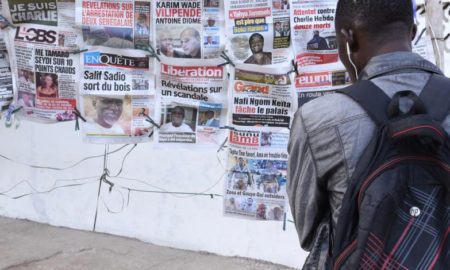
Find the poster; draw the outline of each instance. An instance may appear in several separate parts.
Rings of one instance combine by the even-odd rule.
[[[135,0],[76,0],[76,24],[82,27],[83,37],[84,43],[88,46],[102,46],[116,48],[124,48],[147,49],[151,43],[152,31],[151,0],[133,1]]]
[[[75,0],[5,0],[1,0],[3,8],[2,10],[2,14],[7,20],[13,24],[20,24],[24,23],[45,25],[49,26],[72,27],[75,22],[75,16],[74,12],[75,4]]]
[[[157,116],[160,127],[158,130],[156,140],[158,144],[181,144],[211,146],[218,147],[226,137],[226,132],[219,128],[226,125],[227,107],[227,87],[226,72],[224,66],[218,66],[221,60],[184,60],[166,59],[166,61],[160,63],[160,72],[157,73],[157,99],[158,111]]]
[[[80,99],[82,106],[82,113],[88,121],[82,125],[85,141],[92,143],[135,143],[148,141],[153,130],[153,126],[146,119],[154,114],[154,71],[153,62],[143,51],[133,50],[114,49],[102,47],[92,47],[89,51],[82,53],[82,74],[80,86]]]
[[[287,151],[287,145],[289,136],[289,132],[272,132],[256,131],[234,130],[229,133],[229,155],[227,170],[227,178],[225,182],[224,213],[227,216],[258,220],[267,220],[282,221],[287,197],[286,192],[287,160],[288,156]]]
[[[285,0],[264,0],[258,1],[232,0],[226,7],[225,13],[227,26],[227,51],[233,62],[238,63],[262,65],[269,65],[285,63],[290,63],[292,58],[291,47],[290,5],[289,1]]]
[[[215,0],[155,0],[155,10],[156,46],[158,54],[173,58],[211,59],[218,58],[224,46],[224,34],[223,1]]]
[[[79,55],[71,53],[79,48],[80,40],[78,35],[73,29],[31,24],[23,24],[15,28],[9,28],[8,33],[8,49],[10,53],[13,75],[16,86],[15,100],[17,107],[22,107],[18,114],[27,119],[46,122],[52,122],[74,120],[75,116],[72,112],[77,106],[76,96],[77,98],[79,63]]]
[[[313,65],[326,64],[338,62],[338,55],[334,22],[335,16],[336,0],[293,0],[292,5],[293,9],[291,19],[293,35],[292,36],[293,47],[295,52],[295,60],[299,67]]]
[[[254,130],[272,130],[289,129],[293,114],[297,111],[296,95],[290,75],[291,66],[274,68],[260,67],[257,69],[242,64],[236,66],[232,75],[233,80],[230,86],[230,90],[231,126],[238,128],[244,128]]]

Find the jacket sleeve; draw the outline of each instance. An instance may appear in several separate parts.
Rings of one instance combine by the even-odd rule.
[[[287,192],[292,213],[299,238],[301,247],[310,252],[314,243],[314,239],[320,224],[328,214],[328,203],[327,190],[319,181],[314,160],[309,142],[308,134],[305,128],[302,116],[302,112],[300,108],[295,114],[292,127],[288,147],[289,156],[288,165],[288,175]]]

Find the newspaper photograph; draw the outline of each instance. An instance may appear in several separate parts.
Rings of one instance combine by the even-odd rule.
[[[234,130],[229,132],[229,156],[227,168],[227,177],[225,182],[224,211],[224,215],[248,219],[282,221],[285,210],[285,206],[287,198],[286,194],[287,170],[287,147],[289,136],[288,131],[282,133],[261,131],[254,131]]]
[[[3,30],[0,34],[0,111],[6,108],[13,100],[13,82],[10,64],[8,53],[6,48],[6,44],[4,42],[4,34]]]
[[[290,66],[274,68],[264,67],[260,67],[257,72],[252,68],[246,65],[236,65],[231,77],[230,90],[231,95],[230,102],[231,126],[238,128],[243,128],[251,130],[273,130],[286,129],[290,127],[291,120],[293,115],[297,109],[296,98],[296,94],[294,88],[294,84],[289,75]]]
[[[13,74],[16,85],[15,102],[18,107],[22,107],[18,114],[26,119],[47,122],[52,122],[74,120],[75,116],[72,112],[77,106],[76,98],[78,89],[79,55],[71,53],[79,49],[80,39],[78,34],[73,29],[31,24],[23,24],[15,28],[8,29],[8,39],[7,43],[10,54]]]
[[[335,28],[334,26],[335,10],[337,0],[310,0],[306,1],[302,0],[292,0],[292,14],[291,19],[293,35],[292,41],[295,54],[295,60],[299,67],[313,65],[333,63],[338,61],[338,57]]]
[[[227,42],[227,51],[231,59],[236,63],[263,65],[269,65],[290,62],[293,57],[291,50],[291,37],[290,4],[288,0],[263,0],[257,1],[237,0],[233,0],[228,3],[225,10],[226,18]]]
[[[148,57],[144,51],[134,50],[115,49],[103,47],[92,47],[89,51],[82,53],[81,67],[80,94],[81,110],[87,121],[82,126],[85,141],[91,143],[136,143],[148,141],[153,131],[153,125],[147,121],[154,113],[154,75],[153,60]]]
[[[183,61],[172,59],[168,59],[160,64],[160,72],[157,72],[157,104],[159,108],[157,115],[157,122],[160,127],[157,133],[156,140],[159,144],[179,143],[209,146],[220,146],[227,135],[221,127],[226,125],[227,109],[227,82],[226,78],[227,74],[223,66],[218,66],[221,60],[197,60]]]
[[[223,1],[215,0],[154,0],[156,36],[156,46],[158,54],[173,58],[213,59],[214,58],[219,58],[220,53],[223,49],[225,44],[224,33]]]
[[[76,0],[76,24],[82,27],[83,39],[86,45],[91,46],[102,46],[116,48],[124,48],[147,49],[151,43],[152,30],[151,1],[147,0],[136,1],[132,0]]]
[[[24,23],[45,25],[50,26],[69,27],[73,27],[75,23],[75,15],[74,11],[75,7],[75,0],[5,0],[1,0],[2,6],[2,14],[7,20],[13,24],[20,24]]]

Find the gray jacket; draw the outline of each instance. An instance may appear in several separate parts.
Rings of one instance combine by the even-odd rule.
[[[292,127],[288,148],[289,154],[287,191],[292,212],[302,248],[311,252],[304,269],[322,269],[328,247],[328,225],[331,224],[331,238],[339,216],[341,204],[350,178],[358,160],[371,138],[375,129],[375,125],[361,107],[348,97],[341,94],[334,94],[321,97],[305,104],[296,112]],[[419,94],[427,82],[431,73],[443,74],[436,66],[416,54],[407,52],[398,52],[382,55],[372,58],[366,67],[360,74],[360,80],[370,80],[383,90],[390,98],[397,92],[403,90],[410,90]],[[450,134],[450,114],[443,123],[444,128]],[[401,104],[402,110],[407,110],[408,104]]]

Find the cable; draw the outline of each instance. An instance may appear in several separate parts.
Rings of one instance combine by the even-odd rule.
[[[118,173],[112,177],[116,177],[119,176],[122,172],[125,161],[127,157],[137,146],[137,144],[133,144],[135,145],[125,154],[121,164],[121,167]]]
[[[9,198],[12,199],[19,199],[28,196],[38,194],[45,194],[50,193],[55,190],[62,188],[66,188],[71,187],[81,186],[89,184],[91,184],[97,181],[98,180],[94,180],[86,183],[76,184],[72,184],[61,186],[54,187],[48,190],[44,191],[38,191],[31,186],[30,187],[36,192],[27,193],[22,195],[16,196],[12,196],[2,193],[0,193],[0,196],[4,196]]]
[[[84,158],[70,166],[66,167],[59,168],[53,167],[43,166],[28,164],[27,163],[15,160],[12,159],[0,154],[0,157],[14,163],[30,167],[36,169],[43,169],[60,171],[70,169],[78,165],[87,160],[97,158],[104,157],[104,154],[100,155],[90,156]],[[124,148],[130,144],[127,144],[122,146],[117,149],[107,153],[108,154],[112,154],[116,153],[120,151]]]

